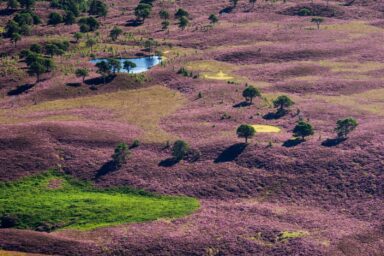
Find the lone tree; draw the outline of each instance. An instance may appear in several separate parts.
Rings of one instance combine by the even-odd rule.
[[[128,61],[124,61],[123,66],[123,68],[127,70],[128,73],[130,73],[131,69],[136,67],[137,66],[134,62],[130,61],[126,60]]]
[[[96,39],[93,38],[89,38],[86,42],[86,46],[90,48],[91,48],[91,52],[93,52],[93,46],[96,45],[97,42]]]
[[[89,72],[87,68],[80,68],[76,70],[75,73],[77,77],[82,77],[82,81],[84,82],[87,75],[88,77],[89,73]]]
[[[162,28],[163,30],[167,30],[170,24],[169,20],[164,20],[163,22],[162,20],[162,24],[161,22]]]
[[[152,6],[148,4],[143,3],[139,3],[137,7],[136,7],[134,11],[135,15],[139,21],[141,19],[144,24],[145,19],[149,17],[151,13],[152,9]]]
[[[50,14],[48,20],[48,24],[50,25],[54,25],[54,26],[58,24],[63,22],[63,18],[59,13],[53,12],[51,13]]]
[[[238,127],[236,132],[237,136],[241,138],[245,138],[245,143],[248,143],[248,138],[252,138],[255,135],[256,131],[253,126],[247,124],[243,124]]]
[[[299,121],[295,127],[294,126],[293,133],[295,137],[301,137],[303,141],[304,139],[305,141],[305,137],[309,136],[314,134],[314,130],[311,124],[304,121]]]
[[[251,5],[251,9],[254,9],[255,3],[258,1],[256,0],[249,0],[249,2],[252,6]]]
[[[16,48],[16,46],[17,42],[21,40],[21,35],[18,33],[12,33],[11,38],[10,37],[11,42],[13,42]]]
[[[315,23],[317,25],[317,29],[320,29],[320,25],[324,20],[323,18],[319,17],[315,17],[311,19],[311,22]]]
[[[163,9],[159,11],[159,15],[162,20],[168,20],[170,17],[170,15],[168,11]]]
[[[216,24],[217,23],[219,19],[218,18],[215,14],[211,14],[208,18],[211,24]]]
[[[358,123],[354,118],[350,117],[349,118],[341,119],[337,121],[335,130],[339,139],[347,139],[348,134],[355,129],[358,125]]]
[[[278,108],[278,113],[284,113],[288,110],[285,109],[288,108],[294,104],[294,103],[289,97],[285,95],[280,95],[282,96],[278,96],[273,102],[274,107],[277,108]]]
[[[114,165],[116,169],[121,168],[122,165],[126,163],[126,160],[130,153],[129,149],[127,144],[123,143],[121,143],[117,145],[112,156],[112,160]]]
[[[185,10],[181,8],[179,8],[175,13],[175,18],[187,17],[187,18],[189,17],[189,13]]]
[[[79,41],[83,36],[84,35],[80,32],[75,32],[73,36],[77,44]]]
[[[112,40],[112,41],[116,41],[119,36],[123,33],[122,29],[116,26],[110,31],[110,36]]]
[[[106,75],[107,77],[110,73],[110,67],[108,63],[109,62],[103,61],[96,63],[96,67],[98,68],[97,74],[98,73],[103,77],[103,81],[105,85]]]
[[[248,103],[249,100],[250,104],[252,104],[252,101],[254,97],[260,97],[261,95],[260,91],[256,88],[252,86],[247,86],[244,90],[242,94],[242,95]]]
[[[172,148],[172,154],[176,161],[180,161],[186,156],[189,151],[189,146],[185,141],[181,140],[177,140],[174,144]]]
[[[188,26],[189,22],[188,18],[186,16],[182,16],[181,18],[180,16],[179,23],[179,27],[183,30]]]

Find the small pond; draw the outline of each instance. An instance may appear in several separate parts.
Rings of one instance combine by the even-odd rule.
[[[135,68],[130,69],[129,73],[138,74],[136,73],[141,73],[147,71],[154,66],[158,65],[161,61],[162,60],[160,56],[153,56],[149,57],[131,58],[115,58],[121,62],[121,64],[122,68],[125,61],[130,61],[136,64]],[[108,61],[108,58],[95,58],[97,59],[92,59],[90,62],[94,64],[104,61]],[[126,73],[129,71],[123,68],[119,71],[122,72]]]

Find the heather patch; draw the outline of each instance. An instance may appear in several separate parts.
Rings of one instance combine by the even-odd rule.
[[[199,207],[198,201],[192,198],[177,196],[162,196],[128,188],[98,189],[87,183],[81,182],[53,171],[26,178],[16,182],[0,184],[0,210],[1,228],[12,227],[42,231],[51,231],[57,229],[73,229],[86,230],[113,225],[135,222],[151,221],[162,218],[174,218],[183,216],[191,213]]]

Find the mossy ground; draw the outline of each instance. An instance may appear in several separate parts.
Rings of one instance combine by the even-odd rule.
[[[180,217],[191,213],[199,207],[198,201],[190,197],[162,196],[155,195],[142,191],[138,191],[127,188],[101,189],[94,188],[91,184],[77,181],[52,171],[37,176],[29,177],[17,182],[0,184],[0,216],[11,216],[16,219],[15,227],[23,229],[36,229],[42,226],[57,228],[67,228],[85,230],[126,223],[148,221],[164,218],[171,218]]]

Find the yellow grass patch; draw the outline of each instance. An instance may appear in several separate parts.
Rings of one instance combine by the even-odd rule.
[[[328,102],[334,104],[342,105],[361,112],[368,112],[379,115],[384,116],[384,89],[375,89],[360,93],[350,95],[330,96],[320,96],[316,97]]]
[[[363,21],[351,21],[353,22],[342,23],[327,25],[323,26],[322,29],[336,31],[345,32],[349,34],[351,38],[357,38],[364,35],[371,33],[380,33],[384,32],[384,30],[380,28],[370,25]]]
[[[269,125],[252,125],[252,126],[256,131],[256,133],[277,133],[281,131],[282,130],[278,127]]]
[[[38,254],[26,253],[22,252],[10,251],[0,250],[0,256],[42,256],[42,254]]]
[[[173,138],[159,127],[159,123],[162,118],[173,113],[185,103],[185,98],[179,93],[162,86],[152,86],[154,87],[134,90],[129,90],[99,95],[43,102],[36,105],[32,105],[24,107],[11,111],[0,112],[0,122],[7,123],[12,123],[17,122],[22,118],[27,118],[32,114],[44,114],[45,111],[61,111],[61,116],[56,117],[59,119],[76,118],[71,114],[66,114],[62,112],[83,109],[87,110],[91,109],[100,110],[97,118],[100,120],[107,120],[125,122],[140,127],[143,131],[142,140],[153,142],[163,142]],[[49,119],[56,119],[50,115]],[[30,121],[42,119],[36,118]],[[43,120],[47,118],[43,116]]]
[[[229,80],[233,79],[233,77],[229,75],[224,73],[221,71],[217,72],[219,73],[207,74],[203,74],[203,77],[207,79],[222,80]]]

